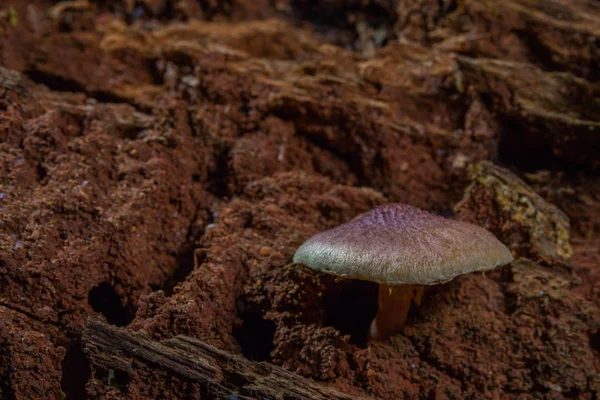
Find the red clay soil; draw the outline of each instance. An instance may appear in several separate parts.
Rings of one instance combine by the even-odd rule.
[[[90,315],[103,316],[108,323],[134,330],[145,329],[155,340],[185,334],[253,360],[267,361],[342,391],[382,399],[418,398],[597,399],[600,395],[600,119],[598,80],[600,76],[600,7],[585,1],[334,1],[287,0],[267,1],[123,0],[58,2],[7,0],[0,5],[0,399],[198,398],[199,389],[183,378],[148,369],[122,379],[107,379],[107,372],[92,366],[82,349],[81,336]],[[500,236],[519,259],[486,275],[473,274],[430,288],[403,333],[382,342],[366,342],[365,335],[376,308],[377,287],[366,282],[340,281],[291,263],[295,249],[309,236],[349,220],[373,207],[393,200],[481,224]]]

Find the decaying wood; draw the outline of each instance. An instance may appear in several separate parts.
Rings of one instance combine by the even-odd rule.
[[[495,209],[503,221],[511,221],[503,223],[500,232],[496,232],[505,243],[514,243],[516,237],[521,237],[520,246],[510,245],[512,251],[517,251],[519,254],[533,258],[568,260],[573,254],[570,242],[570,224],[569,217],[555,205],[548,202],[538,194],[525,182],[509,170],[499,167],[487,161],[483,161],[470,167],[469,177],[472,182],[465,191],[463,198],[455,207],[456,214],[465,218],[471,222],[485,226],[486,221],[490,219],[488,210],[473,218],[467,216],[476,208],[472,204],[477,204],[483,209],[482,204],[487,203],[486,209]]]
[[[131,376],[136,373],[136,368],[161,368],[189,380],[206,386],[211,395],[221,398],[235,393],[239,399],[321,399],[336,400],[365,398],[344,394],[311,381],[274,365],[264,362],[253,362],[242,357],[222,351],[199,340],[184,336],[179,336],[159,342],[152,340],[144,331],[132,332],[108,325],[93,317],[88,323],[84,336],[85,350],[94,366],[106,369],[111,369],[124,372]]]
[[[23,94],[25,92],[25,88],[23,84],[22,77],[21,73],[17,71],[5,68],[0,66],[0,88],[14,91],[19,94]]]

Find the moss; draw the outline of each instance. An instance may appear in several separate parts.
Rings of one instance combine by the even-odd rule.
[[[9,21],[11,25],[11,26],[16,27],[18,24],[18,18],[17,13],[14,7],[9,7],[8,11]]]

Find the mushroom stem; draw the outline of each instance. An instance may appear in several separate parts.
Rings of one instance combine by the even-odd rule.
[[[413,300],[416,305],[420,305],[424,287],[420,285],[411,285],[391,286],[379,284],[378,293],[378,309],[376,315],[371,324],[369,332],[369,338],[375,340],[382,340],[401,331],[407,319]]]

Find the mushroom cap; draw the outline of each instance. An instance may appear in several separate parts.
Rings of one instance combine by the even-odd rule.
[[[304,264],[311,268],[327,273],[347,278],[367,280],[387,285],[415,284],[430,285],[446,282],[461,274],[492,269],[497,266],[509,263],[514,259],[510,250],[491,233],[484,228],[464,222],[444,218],[405,204],[387,204],[376,208],[330,230],[316,234],[299,247],[294,256],[294,262]]]

